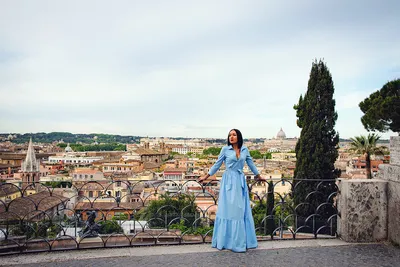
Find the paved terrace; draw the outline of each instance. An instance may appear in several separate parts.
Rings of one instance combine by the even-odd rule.
[[[302,267],[319,266],[341,267],[352,266],[373,267],[382,266],[386,267],[393,266],[400,266],[400,248],[382,243],[359,244],[347,243],[337,239],[319,240],[292,240],[259,242],[259,248],[250,250],[246,253],[235,253],[228,251],[219,251],[210,247],[210,244],[169,246],[133,247],[125,248],[82,250],[76,251],[52,252],[33,254],[23,254],[0,257],[0,266],[94,266],[98,267],[105,266],[144,266],[148,267],[159,266],[278,266]]]

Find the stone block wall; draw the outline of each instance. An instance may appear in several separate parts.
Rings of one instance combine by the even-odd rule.
[[[390,164],[380,165],[380,178],[388,182],[388,240],[395,244],[400,245],[400,136],[392,136],[390,139]]]
[[[373,242],[387,240],[388,235],[387,226],[388,226],[387,219],[388,200],[387,197],[387,181],[376,179],[339,179],[338,188],[339,186],[339,193],[337,199],[338,211],[340,216],[338,222],[338,230],[340,238],[348,242]]]
[[[380,170],[377,179],[339,179],[339,192],[337,198],[337,205],[339,213],[338,226],[338,232],[341,238],[348,242],[373,242],[377,241],[388,240],[395,244],[400,245],[400,136],[394,136],[390,138],[390,164],[381,164],[379,167]]]

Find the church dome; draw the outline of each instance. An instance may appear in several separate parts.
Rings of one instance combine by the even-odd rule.
[[[71,149],[69,142],[66,148],[65,147],[65,152],[68,153],[69,152],[73,152],[72,147]]]
[[[286,139],[286,135],[284,131],[283,132],[282,127],[279,132],[277,134],[277,139]]]

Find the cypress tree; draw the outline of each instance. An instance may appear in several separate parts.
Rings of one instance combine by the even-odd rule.
[[[266,227],[266,234],[272,235],[276,227],[275,222],[275,214],[274,209],[273,211],[275,205],[274,196],[274,189],[273,182],[269,180],[268,185],[267,201],[266,206],[267,204],[266,211],[266,215],[271,217],[268,217],[265,222],[266,224],[265,229]]]
[[[302,179],[314,179],[329,180],[336,179],[339,175],[339,171],[335,169],[334,164],[338,156],[338,150],[339,136],[334,127],[338,116],[335,110],[335,101],[333,98],[334,90],[334,86],[330,72],[325,63],[321,60],[315,60],[312,65],[307,91],[304,96],[300,96],[298,104],[294,106],[298,118],[297,125],[302,129],[300,137],[296,145],[295,149],[297,161],[294,176],[295,179],[292,193],[297,216],[305,218],[315,213],[317,213],[325,219],[331,215],[332,210],[326,208],[315,210],[319,205],[325,202],[333,203],[333,200],[328,198],[335,190],[335,186],[334,182],[321,183],[317,188],[319,182],[305,181]],[[317,190],[321,193],[311,195],[306,200],[307,194]],[[299,205],[302,203],[309,203],[306,205]]]

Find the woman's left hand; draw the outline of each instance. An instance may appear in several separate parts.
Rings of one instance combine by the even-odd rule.
[[[259,175],[255,176],[255,178],[257,181],[261,181],[266,182],[267,180]]]

